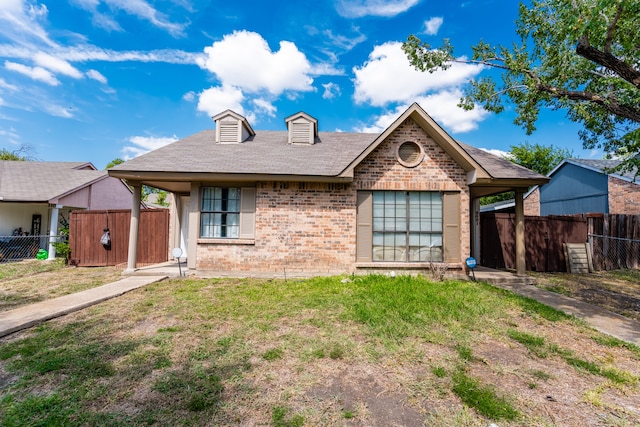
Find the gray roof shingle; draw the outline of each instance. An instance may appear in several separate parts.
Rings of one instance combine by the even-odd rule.
[[[172,172],[238,174],[296,175],[307,176],[337,176],[348,167],[350,163],[372,143],[378,135],[373,133],[320,132],[314,144],[289,144],[287,131],[257,131],[255,135],[238,144],[215,144],[215,130],[206,130],[140,156],[112,168],[113,171]]]
[[[43,162],[21,161],[0,161],[0,197],[2,201],[35,202],[46,202],[85,186],[106,176],[108,172],[88,169],[76,169],[87,165],[87,163],[77,162]]]

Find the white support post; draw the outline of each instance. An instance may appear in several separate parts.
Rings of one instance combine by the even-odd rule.
[[[127,269],[122,273],[126,275],[131,274],[136,271],[137,253],[137,246],[139,226],[141,195],[141,189],[142,187],[140,183],[129,183],[133,190],[133,205],[131,210],[130,231],[128,250],[128,258]]]
[[[57,240],[59,215],[59,209],[63,207],[63,205],[55,205],[52,209],[51,213],[50,222],[49,242],[48,251],[48,260],[55,260],[56,252],[54,244]]]
[[[524,191],[523,189],[515,189],[515,233],[516,265],[516,273],[518,276],[522,276],[526,275],[526,263],[525,240],[525,223],[523,199]]]

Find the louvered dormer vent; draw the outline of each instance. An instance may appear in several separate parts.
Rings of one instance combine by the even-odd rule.
[[[307,122],[308,123],[292,123],[292,128],[291,133],[292,131],[291,143],[313,143],[312,139],[311,128],[311,124]]]
[[[216,143],[225,144],[236,144],[244,142],[246,139],[255,135],[255,133],[246,119],[242,116],[230,110],[227,110],[213,117],[216,124]]]
[[[288,130],[288,142],[292,144],[313,144],[316,142],[317,132],[317,120],[305,113],[300,112],[285,119]]]
[[[240,142],[238,135],[239,125],[238,121],[221,121],[219,123],[220,131],[219,142],[224,144],[225,143],[236,143]]]

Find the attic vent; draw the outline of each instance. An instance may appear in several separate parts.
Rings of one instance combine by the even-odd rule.
[[[220,122],[220,143],[234,143],[238,142],[238,123],[235,121]]]
[[[292,127],[291,132],[292,132],[292,136],[291,143],[312,143],[311,138],[311,123],[292,123]]]
[[[397,154],[397,159],[400,164],[406,167],[414,167],[420,164],[424,157],[424,152],[422,146],[414,142],[408,141],[403,143],[398,147]]]

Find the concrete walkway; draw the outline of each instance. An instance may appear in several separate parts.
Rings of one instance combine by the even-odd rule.
[[[118,281],[76,293],[20,307],[4,312],[0,312],[0,338],[23,329],[28,328],[44,321],[70,313],[118,296],[151,283],[163,280],[168,276],[131,276]]]
[[[530,285],[521,283],[495,282],[494,286],[509,290],[515,293],[535,300],[573,316],[583,320],[597,330],[626,342],[640,346],[640,322],[622,316],[600,307]]]

